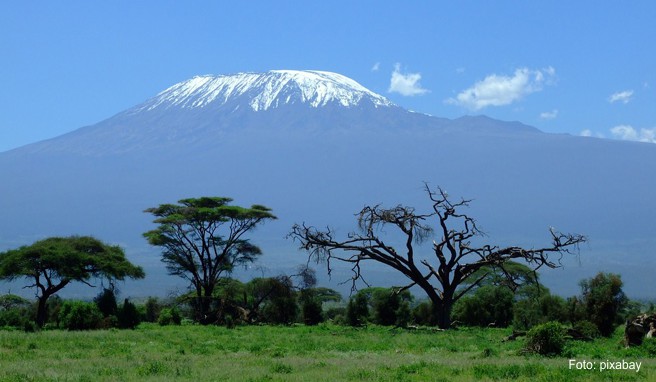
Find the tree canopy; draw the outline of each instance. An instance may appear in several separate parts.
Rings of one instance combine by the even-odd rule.
[[[156,228],[143,234],[151,245],[162,247],[162,260],[166,265],[169,274],[181,277],[189,281],[196,293],[197,302],[196,307],[197,320],[203,323],[211,323],[210,309],[214,291],[220,278],[231,273],[236,266],[252,262],[263,252],[243,236],[265,220],[276,219],[269,208],[261,205],[253,205],[249,208],[231,205],[232,199],[225,197],[202,197],[179,200],[178,204],[164,204],[144,211],[155,216]]]
[[[383,264],[399,272],[408,279],[408,284],[398,290],[400,291],[416,286],[422,289],[432,302],[436,324],[443,328],[449,328],[452,305],[464,295],[490,277],[488,272],[479,272],[486,269],[495,270],[497,275],[505,275],[508,283],[513,284],[517,281],[507,265],[516,266],[511,261],[520,261],[535,270],[542,267],[555,268],[560,266],[559,261],[551,258],[551,254],[562,255],[586,240],[582,235],[564,234],[550,228],[551,244],[541,248],[527,249],[516,246],[500,247],[487,244],[477,245],[472,241],[484,235],[473,218],[460,211],[469,205],[469,200],[452,201],[442,189],[432,190],[426,185],[426,191],[432,204],[432,210],[426,213],[417,213],[415,208],[400,205],[392,208],[384,208],[378,205],[364,207],[357,215],[360,230],[349,234],[345,239],[337,239],[334,231],[329,228],[322,230],[303,224],[294,225],[289,236],[300,243],[301,248],[308,251],[310,257],[320,261],[325,259],[330,273],[332,261],[341,261],[351,265],[353,273],[353,289],[357,280],[363,280],[362,267],[363,262],[371,261]],[[417,247],[433,236],[432,256],[426,256]],[[384,234],[391,232],[392,242],[402,242],[400,246],[394,246],[384,240]]]
[[[143,269],[130,263],[126,258],[122,249],[118,246],[108,245],[92,237],[86,236],[73,236],[69,237],[53,237],[38,241],[30,245],[0,253],[0,279],[13,280],[23,278],[29,280],[28,288],[37,288],[38,307],[36,321],[37,325],[43,326],[46,318],[46,303],[48,298],[58,292],[71,282],[76,281],[84,283],[91,286],[90,281],[95,278],[106,279],[110,281],[131,278],[139,279],[145,276]]]
[[[620,275],[616,274],[599,272],[594,278],[582,280],[579,284],[581,288],[583,305],[588,319],[596,325],[602,335],[607,337],[611,336],[614,330],[621,321],[620,319],[622,310],[627,306],[628,300],[622,289],[623,284]]]

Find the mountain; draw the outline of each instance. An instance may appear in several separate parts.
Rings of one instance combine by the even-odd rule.
[[[389,107],[393,105],[390,101],[366,88],[349,78],[336,73],[317,71],[274,70],[266,73],[241,73],[229,76],[199,76],[177,84],[165,90],[136,110],[136,112],[158,108],[178,107],[183,108],[202,108],[208,106],[232,108],[234,112],[246,104],[252,111],[262,111],[277,108],[283,105],[303,103],[315,108],[324,107],[332,103],[347,107],[356,107],[366,105],[377,107]]]
[[[141,212],[148,207],[193,196],[230,196],[237,205],[265,204],[280,218],[258,229],[251,237],[266,253],[257,265],[270,275],[288,272],[307,258],[285,236],[293,223],[301,222],[321,226],[330,225],[343,234],[356,227],[354,214],[367,204],[409,205],[421,210],[429,209],[423,183],[444,188],[454,197],[474,198],[469,212],[490,236],[484,239],[492,244],[532,246],[546,245],[549,227],[589,235],[590,241],[573,260],[563,259],[565,270],[544,271],[543,279],[556,293],[575,294],[578,280],[602,270],[623,273],[627,291],[631,297],[652,297],[642,286],[649,285],[653,251],[656,179],[644,171],[648,163],[656,163],[656,145],[545,133],[521,123],[499,121],[483,116],[468,116],[452,120],[407,111],[343,75],[328,72],[279,70],[262,73],[242,73],[225,76],[201,76],[176,84],[146,101],[105,120],[58,137],[0,153],[0,212],[0,250],[15,247],[51,235],[92,234],[107,242],[121,244],[132,261],[146,267],[147,279],[125,285],[125,293],[163,295],[179,280],[166,276],[156,248],[149,247],[140,235],[152,227],[151,217]],[[403,280],[381,268],[372,267],[370,279],[386,285],[400,285]],[[336,272],[329,285],[334,287],[348,275],[348,268]]]

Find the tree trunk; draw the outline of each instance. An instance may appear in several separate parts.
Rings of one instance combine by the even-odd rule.
[[[453,303],[452,299],[443,299],[438,302],[433,302],[433,319],[436,325],[441,329],[449,329],[451,326],[451,312],[453,307]]]
[[[197,321],[203,325],[207,325],[213,323],[216,318],[211,316],[211,305],[213,297],[213,288],[205,287],[201,289],[197,289]]]
[[[36,323],[39,328],[41,328],[45,325],[47,317],[47,300],[50,295],[44,295],[38,298],[38,305],[36,319]]]

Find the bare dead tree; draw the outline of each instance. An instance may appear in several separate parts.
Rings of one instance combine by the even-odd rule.
[[[345,240],[338,240],[330,228],[323,230],[303,224],[293,226],[289,236],[300,244],[301,248],[309,252],[309,260],[326,261],[329,275],[332,269],[332,260],[352,264],[352,289],[356,288],[356,281],[364,281],[361,264],[366,261],[378,262],[394,269],[401,273],[409,280],[408,284],[398,289],[398,293],[415,286],[421,288],[432,302],[434,321],[441,329],[449,328],[451,311],[454,303],[473,288],[479,285],[487,276],[489,272],[476,272],[488,269],[508,276],[508,282],[513,283],[511,276],[504,268],[505,263],[515,260],[524,262],[535,271],[543,267],[558,268],[563,255],[568,254],[586,240],[584,236],[576,234],[564,234],[550,228],[551,244],[543,248],[527,249],[515,246],[503,247],[488,245],[479,246],[472,244],[472,239],[486,235],[478,228],[475,220],[459,210],[469,206],[470,200],[451,201],[445,191],[440,188],[433,192],[426,184],[425,189],[432,203],[432,211],[424,214],[417,213],[414,208],[400,205],[389,209],[377,205],[364,207],[357,215],[360,231],[349,233]],[[385,233],[387,225],[399,230],[404,242],[404,248],[396,248],[384,242],[379,233]],[[427,258],[417,254],[417,246],[432,237],[440,237],[432,243],[432,255]]]

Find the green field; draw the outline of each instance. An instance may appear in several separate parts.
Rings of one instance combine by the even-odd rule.
[[[229,330],[223,327],[190,325],[161,327],[153,324],[142,324],[135,330],[106,330],[79,332],[48,330],[35,333],[16,331],[0,331],[0,381],[128,381],[132,380],[261,381],[466,381],[474,380],[493,381],[513,380],[526,381],[656,381],[656,346],[651,341],[639,348],[624,349],[621,343],[621,327],[613,338],[589,342],[570,342],[565,357],[553,358],[521,355],[523,341],[501,342],[511,332],[506,329],[464,329],[441,332],[422,330],[391,329],[386,327],[355,328],[329,325],[307,326],[244,326]],[[598,362],[608,360],[642,362],[640,372],[630,371],[569,370],[569,358],[584,359]]]

